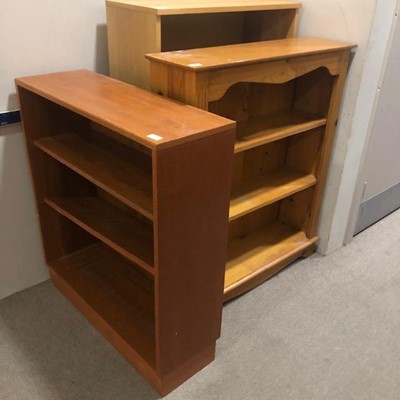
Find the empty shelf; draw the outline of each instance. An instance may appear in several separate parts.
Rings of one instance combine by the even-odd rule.
[[[46,203],[62,215],[69,219],[99,239],[130,260],[136,263],[150,272],[154,273],[153,240],[153,235],[152,228],[143,222],[111,205],[102,199],[95,197],[87,197],[79,198],[59,198],[45,199]]]
[[[326,125],[326,119],[313,115],[299,111],[288,111],[272,115],[255,118],[245,121],[238,122],[237,127],[237,140],[235,144],[235,153],[241,152],[267,143],[287,137],[313,129]]]
[[[263,175],[259,176],[243,181],[233,189],[231,197],[229,216],[229,220],[231,221],[258,209],[279,200],[315,185],[316,181],[315,176],[307,174],[288,168],[282,168]]]
[[[34,143],[37,147],[82,176],[150,219],[152,219],[153,214],[152,201],[152,190],[151,175],[149,171],[145,171],[132,162],[117,156],[106,150],[91,143],[77,135],[69,133],[59,135],[36,140]]]
[[[308,239],[303,231],[296,229],[289,225],[284,223],[279,220],[275,220],[241,238],[233,240],[228,244],[228,261],[226,265],[225,280],[225,294],[252,279],[286,259],[290,259],[295,254],[301,252],[309,246],[313,244],[318,238]]]
[[[145,362],[154,369],[155,363],[155,328],[154,305],[154,292],[153,281],[103,244],[95,244],[64,257],[50,264],[51,271],[56,284],[63,292],[84,314],[88,319],[103,327],[103,333],[117,335]]]

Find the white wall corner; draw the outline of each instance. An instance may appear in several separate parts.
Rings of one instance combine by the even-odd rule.
[[[338,128],[338,137],[336,142],[326,190],[319,229],[321,239],[319,244],[318,251],[323,254],[328,254],[336,250],[352,237],[360,203],[363,186],[363,182],[357,182],[361,170],[375,113],[376,105],[379,98],[379,90],[384,74],[395,25],[396,13],[398,9],[398,0],[388,0],[384,2],[377,2],[375,13],[367,46],[362,62],[363,66],[353,114],[346,125],[346,108],[353,110],[345,101],[341,117],[342,122]],[[353,78],[350,71],[348,85],[345,92],[345,100],[349,97],[348,92],[357,88],[352,82]]]

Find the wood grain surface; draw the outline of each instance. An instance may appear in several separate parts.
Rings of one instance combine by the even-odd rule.
[[[176,51],[151,54],[147,54],[146,58],[154,61],[179,66],[186,69],[197,71],[211,70],[230,67],[283,59],[301,57],[306,55],[319,54],[335,51],[339,51],[354,48],[355,44],[315,38],[300,37],[302,38],[293,38],[250,43],[238,44],[180,51]]]
[[[301,8],[301,3],[297,2],[274,0],[228,0],[224,1],[200,0],[168,0],[164,1],[156,0],[106,0],[107,6],[126,8],[135,10],[146,13],[151,13],[159,15],[193,14],[202,13],[231,12],[246,11],[269,10],[296,9]]]
[[[234,126],[233,122],[219,116],[205,112],[187,105],[172,101],[125,83],[85,70],[72,71],[40,75],[16,79],[16,84],[52,101],[144,145],[149,148],[163,148],[213,134]],[[153,134],[161,138],[152,139],[149,135]]]

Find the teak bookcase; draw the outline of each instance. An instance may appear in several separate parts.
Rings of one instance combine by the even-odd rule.
[[[146,89],[150,89],[148,64],[144,58],[146,53],[205,47],[285,38],[296,36],[298,19],[298,13],[301,3],[297,2],[270,0],[224,0],[220,1],[204,0],[167,0],[163,1],[151,0],[106,0],[110,74],[113,77]]]
[[[172,52],[149,54],[152,90],[161,94],[238,121],[235,146],[234,173],[229,215],[230,228],[225,280],[225,300],[229,300],[261,283],[299,257],[310,255],[317,240],[317,225],[342,92],[348,67],[349,54],[352,44],[309,38],[292,38],[279,40]]]
[[[101,75],[82,70],[16,79],[46,257],[53,282],[65,295],[161,394],[166,394],[214,359],[216,339],[220,336],[224,268],[228,228],[227,222],[235,123],[219,116],[163,98]]]

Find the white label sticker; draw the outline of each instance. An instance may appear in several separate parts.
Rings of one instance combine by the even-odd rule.
[[[148,137],[148,138],[153,140],[158,141],[163,139],[164,138],[156,134],[150,134],[146,136]]]
[[[188,64],[189,67],[200,67],[204,64],[198,63],[191,63],[193,64]]]

